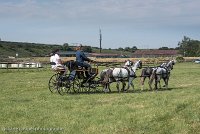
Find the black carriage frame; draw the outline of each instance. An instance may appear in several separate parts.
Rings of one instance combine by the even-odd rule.
[[[49,80],[48,87],[49,85],[49,90],[53,93],[59,92],[58,93],[61,95],[73,93],[87,93],[102,92],[102,89],[100,89],[101,84],[100,80],[97,76],[99,72],[98,65],[96,64],[94,64],[90,71],[92,75],[89,79],[85,75],[86,71],[89,71],[80,66],[78,69],[74,70],[73,71],[66,74],[64,74],[64,70],[57,71]]]

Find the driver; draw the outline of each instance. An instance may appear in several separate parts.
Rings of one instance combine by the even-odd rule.
[[[93,62],[93,60],[92,60],[85,56],[85,55],[82,49],[83,49],[83,48],[82,44],[79,44],[76,48],[76,61],[78,65],[79,66],[83,67],[87,70],[89,71],[86,71],[86,77],[89,78],[91,77],[91,65],[88,63],[84,61]]]

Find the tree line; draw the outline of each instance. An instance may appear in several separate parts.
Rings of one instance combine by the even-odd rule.
[[[191,39],[189,37],[185,36],[184,37],[178,44],[178,48],[180,53],[181,54],[185,57],[199,57],[200,55],[200,41]]]
[[[75,46],[71,46],[67,43],[62,44],[64,45],[50,44],[28,43],[24,42],[14,42],[4,41],[0,41],[0,57],[2,58],[6,58],[9,56],[13,56],[15,57],[17,53],[19,57],[41,57],[48,56],[52,50],[59,49],[62,51],[75,51]],[[181,55],[188,57],[199,57],[200,55],[200,41],[191,39],[189,37],[185,36],[184,36],[182,40],[179,42],[178,43],[176,48],[169,48],[164,46],[164,47],[159,48],[157,49],[163,50],[167,50],[174,49],[178,50]],[[101,49],[103,50],[102,53],[119,53],[119,50],[121,54],[122,53],[130,54],[138,50],[137,46],[133,45],[132,47],[128,47],[122,48],[122,47],[115,49],[110,49],[112,48],[106,49]],[[84,44],[84,51],[90,53],[94,52],[98,53],[99,52],[99,48],[97,47],[85,46]]]

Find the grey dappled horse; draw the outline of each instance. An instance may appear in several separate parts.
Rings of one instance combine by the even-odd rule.
[[[165,83],[164,88],[165,86],[167,90],[168,88],[168,83],[170,75],[171,70],[173,70],[173,65],[175,65],[175,64],[174,60],[172,60],[167,63],[159,67],[155,68],[153,68],[152,74],[151,74],[149,83],[150,89],[152,89],[151,85],[152,85],[153,80],[155,80],[155,89],[158,89],[157,85],[159,82],[159,88],[161,88],[160,81],[162,79],[163,79]]]
[[[158,68],[159,67],[164,68],[162,67],[166,67],[167,63],[162,63],[160,66],[156,67],[149,67],[149,66],[143,69],[142,69],[140,77],[141,77],[140,81],[141,85],[141,90],[145,89],[144,88],[144,83],[146,78],[148,77],[149,78],[149,82],[148,82],[150,90],[151,88],[152,90],[151,85],[153,79],[149,77],[154,77],[152,76],[153,70],[154,70]]]
[[[149,78],[149,82],[148,83],[150,88],[151,88],[150,85],[150,78],[152,75],[152,73],[154,69],[154,67],[148,67],[150,66],[147,67],[143,69],[142,70],[140,77],[141,77],[140,80],[141,86],[141,90],[145,89],[144,88],[144,83],[146,78],[148,77]]]
[[[105,69],[100,73],[100,78],[104,87],[104,91],[106,92],[110,91],[111,93],[110,87],[110,83],[115,82],[117,82],[117,85],[116,85],[118,92],[120,92],[119,85],[121,81],[123,86],[121,90],[123,91],[127,91],[130,87],[130,84],[134,90],[134,88],[133,81],[136,76],[136,74],[135,73],[137,68],[141,69],[142,67],[142,63],[139,59],[133,66],[133,64],[129,59],[127,62],[126,60],[124,67],[120,67]],[[128,81],[128,85],[127,89],[124,89],[126,85],[125,81]]]

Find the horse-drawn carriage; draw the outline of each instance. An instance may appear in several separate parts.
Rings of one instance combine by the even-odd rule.
[[[90,71],[91,75],[89,78],[86,76],[86,72],[89,71],[84,68],[77,65],[76,63],[77,62],[72,60],[67,62],[64,65],[68,68],[69,72],[70,73],[64,74],[64,70],[57,71],[50,79],[49,82],[49,90],[52,92],[57,92],[62,95],[66,94],[67,93],[71,93],[90,92],[96,92],[100,91],[99,86],[100,86],[100,82],[98,77],[97,76],[99,71],[98,69],[98,65],[94,63],[93,63],[92,67],[93,66]]]
[[[70,73],[64,74],[62,70],[56,73],[50,78],[49,83],[49,90],[52,92],[57,92],[62,95],[63,95],[67,93],[78,93],[97,92],[111,92],[110,87],[110,83],[116,82],[117,83],[116,87],[118,91],[118,92],[123,91],[128,91],[130,86],[134,89],[134,86],[133,81],[136,77],[136,70],[142,68],[142,63],[139,59],[134,65],[131,61],[126,61],[124,65],[125,66],[105,69],[101,71],[100,76],[101,77],[96,77],[99,73],[98,64],[93,64],[93,66],[91,70],[90,69],[91,74],[89,78],[86,76],[86,72],[89,71],[84,68],[77,65],[75,61],[69,61],[64,64],[68,69]],[[158,67],[154,67],[152,68],[148,67],[143,69],[140,78],[141,76],[141,83],[142,87],[141,89],[143,90],[144,81],[146,77],[150,77],[149,86],[152,90],[151,85],[154,79],[155,81],[155,89],[157,89],[157,84],[158,82],[160,86],[160,81],[161,77],[164,80],[166,88],[168,88],[168,82],[170,74],[170,72],[173,68],[174,62],[173,60],[166,63],[167,64],[162,66],[162,65]],[[124,82],[128,82],[128,86],[125,90],[126,83]],[[121,83],[122,83],[122,87],[120,90],[119,85]]]

